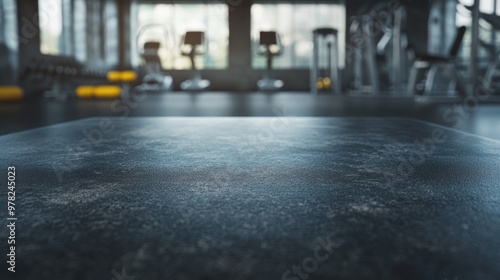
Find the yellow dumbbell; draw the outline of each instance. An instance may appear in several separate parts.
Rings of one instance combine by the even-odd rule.
[[[131,70],[126,70],[128,71],[122,71],[120,77],[122,83],[132,83],[136,81],[137,79],[137,74],[135,71]]]
[[[107,73],[107,78],[109,82],[117,83],[121,82],[121,78],[122,74],[120,71],[111,71]]]
[[[124,71],[112,71],[108,72],[107,77],[108,81],[112,83],[115,83],[120,85],[122,89],[120,95],[123,93],[125,96],[129,94],[130,88],[132,83],[136,81],[138,77],[136,72],[132,70],[126,70]]]
[[[0,86],[0,102],[9,102],[22,100],[24,96],[24,92],[22,88],[17,86]]]
[[[108,81],[114,83],[131,83],[136,81],[137,79],[137,74],[135,71],[131,70],[128,70],[124,71],[112,71],[108,72],[107,77]]]
[[[322,82],[323,84],[323,88],[324,90],[331,89],[332,84],[332,80],[331,79],[327,77],[328,78],[323,78]]]
[[[94,96],[95,86],[85,85],[83,86],[79,86],[76,90],[76,96],[81,99],[87,99],[94,98]]]
[[[121,87],[114,85],[103,85],[99,86],[96,86],[94,90],[94,96],[95,98],[104,99],[117,98],[121,97],[122,93],[122,91]]]
[[[323,78],[321,77],[320,76],[317,80],[316,84],[316,88],[319,90],[323,90],[324,88]]]

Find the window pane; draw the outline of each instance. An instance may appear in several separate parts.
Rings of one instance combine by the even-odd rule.
[[[112,66],[118,64],[118,51],[119,47],[118,28],[118,12],[117,5],[115,0],[109,0],[105,2],[104,13],[104,17],[103,21],[105,25],[105,46],[104,55],[107,65]]]
[[[494,1],[497,1],[495,0],[481,0],[480,7],[480,11],[484,13],[493,14],[494,12]]]
[[[72,35],[73,33],[71,29],[72,23],[71,4],[72,0],[60,0],[62,7],[62,31],[61,36],[59,42],[59,54],[63,55],[67,55],[69,56],[73,54],[73,46]]]
[[[456,26],[467,26],[467,31],[464,36],[461,48],[458,57],[458,63],[462,66],[467,66],[470,60],[470,57],[472,41],[471,26],[472,28],[472,14],[470,10],[464,7],[464,5],[469,6],[474,4],[474,0],[459,0],[459,5],[457,6],[456,19]],[[496,31],[484,20],[480,20],[479,31],[479,39],[483,42],[490,44],[492,43],[498,45],[500,37]],[[480,46],[478,52],[479,67],[483,68],[487,67],[492,58],[487,49]],[[481,0],[480,12],[485,13],[492,14],[494,10],[495,0]],[[494,32],[496,32],[496,42],[492,42]],[[500,6],[500,2],[496,4]]]
[[[170,69],[190,69],[191,65],[188,58],[181,56],[180,51],[180,45],[182,37],[186,31],[205,31],[206,45],[206,54],[197,58],[198,65],[202,68],[215,68],[217,69],[226,68],[228,63],[228,38],[229,34],[228,21],[228,10],[227,5],[223,4],[161,4],[155,5],[139,4],[138,9],[138,24],[141,35],[138,39],[138,46],[140,50],[146,41],[160,41],[162,47],[159,52],[163,68]]]
[[[74,13],[73,11],[74,19],[74,27],[73,25],[74,31],[74,42],[75,58],[81,62],[85,61],[87,57],[87,48],[86,44],[87,44],[86,11],[86,0],[75,0],[74,5]]]
[[[0,5],[0,41],[13,51],[17,51],[18,49],[17,23],[17,19],[16,0],[0,0],[1,4]]]
[[[495,1],[498,1],[496,0],[481,0],[480,7],[480,11],[483,13],[487,13],[492,14],[494,10]],[[474,2],[474,0],[459,0],[458,2],[461,4],[469,6],[473,6]]]
[[[15,81],[18,68],[18,41],[16,5],[16,0],[0,0],[0,73],[2,74],[0,77],[0,85],[5,84],[11,84]]]
[[[6,41],[4,33],[5,33],[4,27],[5,25],[5,20],[4,16],[5,14],[3,6],[3,0],[0,0],[0,42],[4,42]]]
[[[254,4],[252,7],[252,28],[253,50],[253,67],[258,68],[264,68],[266,65],[265,58],[257,54],[259,35],[260,31],[277,31],[281,36],[284,52],[280,57],[275,58],[274,64],[276,68],[310,68],[313,48],[312,37],[312,31],[317,28],[324,27],[336,28],[339,32],[339,66],[343,69],[345,62],[345,9],[344,5],[338,4],[299,4],[295,5],[289,4]]]
[[[62,32],[62,1],[44,0],[39,0],[39,16],[40,34],[41,44],[40,49],[41,53],[51,55],[58,55],[61,51],[60,47],[60,43]]]

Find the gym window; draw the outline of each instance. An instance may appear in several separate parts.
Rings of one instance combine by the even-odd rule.
[[[51,55],[66,55],[70,54],[70,46],[68,42],[69,38],[70,30],[64,29],[63,26],[69,26],[67,22],[71,20],[71,14],[68,12],[71,5],[70,1],[66,0],[60,0],[56,1],[52,0],[39,0],[39,19],[40,37],[41,43],[40,50],[42,54]],[[63,14],[66,15],[63,19]]]
[[[471,24],[471,11],[463,6],[471,6],[474,4],[474,0],[459,0],[459,5],[457,6],[456,21],[456,26],[467,26],[468,28],[463,40],[462,48],[459,54],[459,65],[466,67],[470,61],[470,57],[472,37],[470,32]],[[495,45],[500,39],[500,34],[491,27],[486,21],[481,19],[480,21],[479,36],[480,40],[488,44],[494,43]],[[479,7],[481,13],[490,14],[494,14],[500,17],[500,1],[494,0],[482,0]],[[487,67],[488,63],[492,60],[491,56],[486,49],[480,46],[479,49],[478,56],[480,67]]]
[[[17,23],[16,0],[0,0],[0,57],[3,57],[0,61],[0,73],[2,74],[0,77],[0,85],[5,84],[9,84],[16,78],[18,69],[18,55],[19,39],[17,29]]]
[[[113,67],[117,65],[119,61],[118,51],[119,47],[119,29],[118,8],[116,0],[107,0],[101,4],[104,6],[101,9],[102,14],[103,30],[101,31],[103,34],[103,41],[101,42],[102,46],[102,55],[105,61],[105,63],[109,68],[109,66]]]
[[[16,7],[16,0],[0,0],[0,43],[5,45],[7,47],[12,50],[17,50],[18,46],[17,27],[17,21],[16,14],[17,16]]]
[[[159,4],[155,5],[147,4],[138,4],[138,28],[135,32],[133,37],[135,48],[140,50],[146,41],[156,41],[161,43],[161,47],[159,51],[159,55],[164,69],[175,69],[182,70],[191,68],[191,64],[189,58],[181,55],[181,40],[184,34],[188,31],[204,31],[206,40],[205,43],[205,54],[200,56],[196,57],[196,63],[200,68],[221,69],[227,68],[228,62],[228,44],[229,40],[228,11],[227,5],[223,4]],[[139,55],[136,50],[134,58],[134,64],[137,65],[139,60]],[[137,32],[141,32],[140,36],[136,38]]]
[[[343,69],[345,62],[345,26],[346,18],[345,6],[342,4],[254,4],[251,11],[252,21],[252,64],[254,68],[266,68],[266,58],[257,54],[258,50],[259,35],[260,31],[277,31],[281,37],[281,42],[284,49],[282,55],[275,58],[274,62],[275,68],[309,68],[311,63],[313,48],[312,38],[314,29],[321,27],[330,27],[339,30],[339,67]],[[326,60],[326,57],[320,59]]]
[[[87,29],[86,25],[87,17],[86,18],[87,11],[86,0],[75,0],[74,5],[74,9],[73,13],[74,19],[74,24],[73,28],[74,32],[74,42],[75,58],[81,62],[84,62],[87,58]]]

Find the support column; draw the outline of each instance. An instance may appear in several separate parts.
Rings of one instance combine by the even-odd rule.
[[[472,36],[471,43],[471,48],[469,68],[469,79],[470,84],[467,91],[467,94],[472,95],[476,87],[478,79],[478,59],[479,37],[479,19],[480,11],[479,9],[481,0],[475,0],[472,13],[472,19],[471,32]]]
[[[229,68],[251,68],[252,64],[251,32],[251,0],[233,0],[228,2],[229,16]]]
[[[131,27],[131,21],[133,0],[120,0],[122,1],[117,1],[119,14],[118,13],[119,43],[119,47],[117,51],[119,52],[119,67],[122,69],[130,69],[132,66],[131,48],[133,38]]]
[[[21,72],[27,66],[32,58],[40,55],[40,34],[39,23],[38,0],[17,0],[17,19],[19,39],[19,68]]]

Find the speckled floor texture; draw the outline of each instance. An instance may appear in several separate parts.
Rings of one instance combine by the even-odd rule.
[[[2,268],[0,279],[90,279],[94,280],[209,279],[289,279],[440,279],[500,279],[500,143],[416,120],[399,118],[291,118],[279,114],[264,118],[91,118],[8,135],[0,137],[0,177],[3,189],[0,195],[1,244]],[[7,272],[7,168],[11,165],[16,167],[16,274]]]

